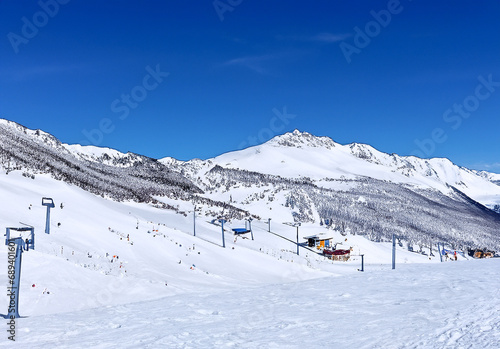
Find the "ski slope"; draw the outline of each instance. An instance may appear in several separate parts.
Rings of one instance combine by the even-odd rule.
[[[186,216],[167,210],[158,209],[148,205],[129,202],[120,203],[99,197],[45,175],[39,175],[34,181],[14,172],[0,178],[0,195],[3,199],[0,219],[5,227],[23,226],[20,222],[35,226],[36,249],[23,254],[23,264],[20,309],[30,309],[23,314],[34,315],[71,311],[98,306],[95,298],[104,297],[109,306],[179,294],[237,287],[298,281],[346,272],[355,273],[360,266],[360,257],[353,256],[349,263],[335,264],[307,249],[297,257],[295,244],[289,241],[296,241],[296,229],[282,224],[292,217],[287,213],[281,222],[276,219],[272,224],[272,230],[280,236],[267,233],[267,222],[253,221],[254,241],[247,237],[234,237],[230,228],[245,226],[245,222],[227,222],[224,236],[226,248],[222,248],[222,227],[208,223],[214,218],[199,212],[194,237],[192,211]],[[353,248],[353,255],[367,254],[367,263],[390,263],[390,245],[373,243],[360,236],[341,237],[337,232],[334,236],[340,248]],[[437,259],[410,252],[398,247],[398,259],[401,263],[414,262],[436,262]],[[51,213],[51,235],[44,234],[46,208],[40,205],[43,196],[53,197],[56,206]],[[310,224],[301,227],[299,241],[304,242],[303,236],[327,232],[325,228]],[[164,200],[186,210],[194,208],[188,203]],[[0,261],[7,261],[7,248],[2,244],[0,251]],[[107,289],[120,289],[111,297],[105,298]],[[0,298],[0,310],[7,307],[7,299]],[[0,278],[7,273],[7,268],[0,268]],[[52,293],[41,295],[45,289]]]
[[[311,348],[337,347],[348,348],[498,348],[500,341],[499,259],[490,260],[435,264],[404,264],[391,271],[388,266],[371,267],[361,273],[288,283],[239,288],[235,290],[176,295],[156,300],[58,314],[30,316],[19,320],[20,330],[17,347],[32,348],[110,348]],[[12,343],[0,342],[0,348],[13,348]]]
[[[424,188],[432,188],[440,191],[445,195],[450,193],[450,186],[454,186],[470,197],[486,206],[492,207],[496,204],[500,204],[500,187],[492,182],[500,175],[484,172],[482,174],[453,164],[450,160],[443,158],[422,159],[412,156],[404,156],[383,153],[368,145],[355,143],[344,145],[339,144],[327,137],[317,137],[309,133],[297,130],[278,136],[263,144],[236,151],[229,152],[205,161],[197,159],[186,162],[184,168],[192,170],[191,178],[203,177],[213,166],[218,165],[224,168],[240,169],[289,178],[309,178],[327,188],[329,183],[322,182],[326,179],[352,179],[360,177],[367,177]],[[183,164],[168,157],[161,160],[164,164]]]
[[[299,242],[305,236],[323,233],[333,234],[339,248],[353,248],[353,256],[349,262],[333,262],[304,248],[296,255],[296,229],[283,224],[291,219],[289,212],[275,212],[271,226],[274,234],[268,234],[266,221],[253,220],[254,239],[233,236],[230,229],[245,226],[243,221],[227,222],[225,236],[226,248],[222,248],[222,227],[210,223],[209,207],[198,207],[196,236],[193,236],[193,208],[189,202],[162,200],[179,208],[185,215],[144,204],[111,201],[44,175],[37,175],[34,180],[15,172],[0,176],[1,218],[3,228],[28,224],[35,226],[36,249],[23,254],[19,311],[23,318],[17,320],[16,346],[23,348],[59,347],[63,348],[148,347],[152,348],[247,347],[313,348],[336,344],[356,348],[473,347],[478,343],[485,347],[494,347],[498,341],[499,323],[494,313],[499,311],[498,259],[486,261],[468,261],[462,258],[457,262],[439,263],[439,258],[410,252],[397,246],[397,270],[390,270],[391,248],[390,243],[374,243],[360,236],[342,236],[317,225],[303,224],[299,230]],[[44,234],[46,208],[40,205],[43,196],[53,197],[56,205],[51,214],[51,235]],[[7,248],[0,246],[0,279],[7,280]],[[6,315],[8,299],[0,296],[0,314]],[[4,332],[0,347],[11,348],[13,344]],[[365,256],[365,273],[360,273],[360,253]]]

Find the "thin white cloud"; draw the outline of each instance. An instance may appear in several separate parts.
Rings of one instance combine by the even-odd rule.
[[[12,81],[24,81],[36,78],[47,76],[56,75],[69,72],[80,68],[81,67],[70,65],[46,65],[42,66],[38,66],[24,67],[22,69],[6,70],[2,70],[0,73],[2,75],[6,78]]]
[[[500,169],[500,162],[496,162],[498,163],[486,164],[482,165],[486,168],[491,169]]]
[[[333,43],[339,42],[345,40],[353,35],[349,33],[335,33],[323,32],[314,35],[308,36],[284,36],[280,35],[276,36],[276,39],[281,40],[288,40],[297,41],[310,42]]]
[[[342,34],[324,33],[320,33],[316,35],[309,38],[309,41],[314,41],[328,43],[333,43],[337,42],[342,41],[351,36],[353,34]]]
[[[496,162],[494,163],[481,163],[475,164],[469,167],[470,168],[487,171],[489,172],[494,171],[498,172],[500,169],[500,162]]]
[[[274,55],[262,55],[260,56],[249,56],[241,57],[230,60],[223,63],[223,66],[240,66],[245,67],[258,73],[261,74],[267,73],[263,65],[265,62],[278,58]]]

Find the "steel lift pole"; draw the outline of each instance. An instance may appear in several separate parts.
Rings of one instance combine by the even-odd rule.
[[[19,318],[20,316],[18,310],[19,302],[20,282],[21,272],[22,254],[24,250],[29,251],[30,248],[34,250],[34,227],[11,228],[11,227],[6,229],[6,235],[5,233],[6,241],[5,243],[8,247],[8,287],[9,305],[7,314],[7,318]],[[29,238],[24,239],[22,236],[13,238],[11,236],[12,231],[23,232],[29,232]],[[15,254],[11,253],[15,251]]]
[[[53,198],[49,198],[43,197],[42,200],[42,205],[47,207],[46,220],[46,222],[45,233],[48,234],[50,233],[50,209],[55,207],[55,205],[52,199]]]
[[[224,223],[227,222],[227,221],[223,219],[219,219],[220,224],[221,222],[222,232],[222,240],[223,246],[225,249],[225,244],[224,229]]]

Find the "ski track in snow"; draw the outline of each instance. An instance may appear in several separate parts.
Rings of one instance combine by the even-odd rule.
[[[500,348],[500,297],[499,259],[435,264],[414,264],[398,265],[396,271],[387,266],[368,266],[365,273],[275,285],[242,288],[224,292],[205,292],[167,297],[158,300],[44,316],[36,316],[19,319],[16,348],[108,348],[112,347],[129,348],[314,348],[333,347],[356,348]],[[11,341],[1,341],[0,348],[13,348]]]

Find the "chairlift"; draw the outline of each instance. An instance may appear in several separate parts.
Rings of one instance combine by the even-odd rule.
[[[233,228],[232,230],[234,233],[234,235],[240,235],[244,234],[252,232],[251,231],[251,230],[244,228]]]
[[[6,228],[6,232],[4,235],[6,239],[5,245],[9,245],[11,243],[19,244],[22,250],[25,251],[32,249],[34,249],[34,245],[35,241],[34,236],[34,228],[30,226],[31,227],[22,227],[18,228],[10,227]],[[28,232],[27,237],[25,232]]]

